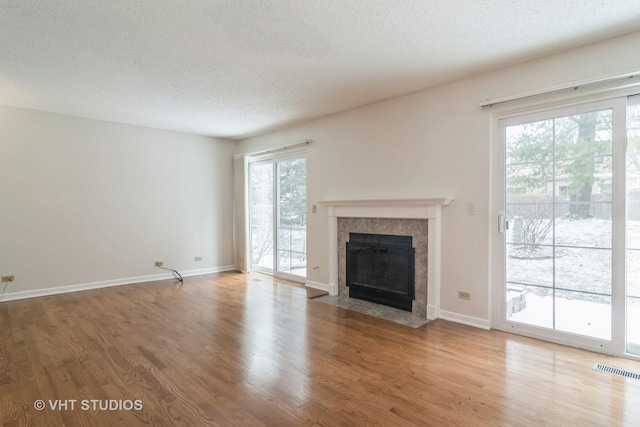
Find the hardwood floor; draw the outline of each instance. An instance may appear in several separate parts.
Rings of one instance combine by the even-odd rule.
[[[186,278],[184,284],[166,281],[0,303],[0,424],[7,426],[171,425],[268,426],[553,426],[640,426],[640,382],[591,370],[595,361],[640,372],[640,362],[606,356],[495,331],[485,331],[437,319],[418,330],[307,299],[305,289],[261,276],[226,273]],[[40,412],[33,407],[39,398],[46,406]],[[66,400],[66,408],[50,406]],[[125,410],[136,404],[143,406],[141,410]]]

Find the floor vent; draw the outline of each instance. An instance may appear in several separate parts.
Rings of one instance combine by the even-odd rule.
[[[628,370],[616,368],[598,363],[593,364],[593,370],[604,372],[637,380],[640,380],[640,373],[633,372]]]

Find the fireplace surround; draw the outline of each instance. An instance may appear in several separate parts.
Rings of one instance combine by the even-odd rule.
[[[370,233],[374,234],[411,237],[412,245],[415,249],[414,260],[414,296],[407,310],[422,317],[426,316],[428,289],[428,269],[429,263],[428,256],[429,248],[428,244],[429,224],[429,219],[397,218],[376,218],[338,217],[338,226],[337,242],[338,250],[338,296],[350,296],[350,289],[347,285],[346,276],[347,265],[346,260],[346,245],[350,238],[350,233]]]
[[[329,281],[327,289],[331,295],[346,295],[346,287],[343,283],[346,268],[345,251],[345,246],[348,234],[344,237],[345,227],[351,227],[350,222],[354,221],[365,227],[352,232],[408,235],[412,235],[416,249],[416,295],[412,310],[414,314],[431,319],[439,318],[440,291],[441,208],[451,203],[454,199],[448,196],[439,198],[358,200],[346,200],[322,201],[317,203],[326,207],[329,218]],[[408,226],[423,231],[423,236],[417,240],[413,232],[405,232]],[[423,239],[424,253],[419,254],[419,239]],[[379,231],[371,231],[371,224],[379,223]],[[390,232],[388,226],[398,230]],[[421,269],[423,278],[419,278]],[[384,225],[385,220],[392,220]],[[410,220],[421,220],[416,222]]]

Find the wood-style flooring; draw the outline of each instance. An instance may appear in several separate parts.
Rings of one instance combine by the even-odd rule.
[[[610,357],[501,332],[481,330],[437,319],[418,330],[307,299],[305,289],[266,276],[224,273],[186,278],[184,282],[164,281],[0,303],[0,426],[147,426],[488,426],[640,426],[640,382],[591,370],[595,361],[640,372],[640,362]],[[122,409],[137,400],[141,410]],[[37,411],[38,400],[42,400],[45,408]]]

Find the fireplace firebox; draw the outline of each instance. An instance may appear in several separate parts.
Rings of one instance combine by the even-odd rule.
[[[412,312],[412,303],[415,298],[415,248],[413,248],[411,236],[403,236],[359,233],[349,233],[350,238],[346,245],[346,284],[349,288],[349,297],[356,298],[401,309]]]

